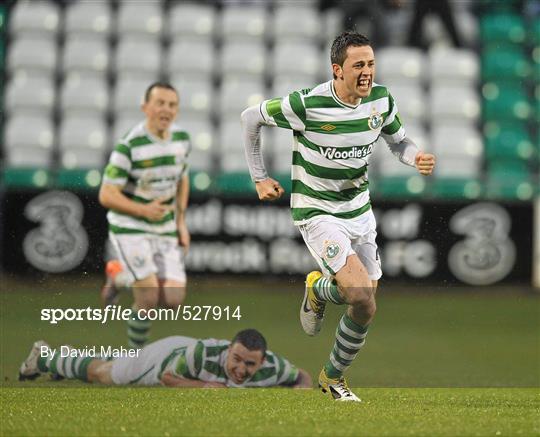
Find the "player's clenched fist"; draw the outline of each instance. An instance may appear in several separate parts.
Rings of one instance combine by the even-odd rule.
[[[421,175],[431,175],[433,171],[435,164],[435,157],[434,155],[422,152],[419,152],[416,156],[415,161],[415,165]]]
[[[280,184],[275,180],[271,178],[266,179],[261,181],[257,181],[255,184],[258,195],[260,200],[275,200],[281,197],[284,192],[284,190]]]

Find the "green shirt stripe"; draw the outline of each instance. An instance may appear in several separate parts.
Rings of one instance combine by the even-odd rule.
[[[178,141],[189,140],[189,135],[187,132],[183,131],[177,131],[172,133],[172,141]]]
[[[126,170],[112,164],[108,164],[106,167],[104,172],[106,177],[110,179],[126,178],[128,177],[128,173]]]
[[[306,111],[299,93],[298,92],[294,92],[290,94],[289,99],[290,105],[294,112],[301,121],[305,123],[306,117]]]
[[[301,181],[296,179],[292,179],[292,192],[305,195],[316,199],[332,201],[348,201],[352,200],[362,193],[366,191],[368,187],[368,182],[362,183],[359,188],[351,188],[340,191],[319,191],[312,188],[305,184]]]
[[[144,135],[145,136],[134,137],[136,138],[131,139],[128,143],[130,147],[137,147],[152,144],[153,142],[148,136]]]
[[[300,152],[293,151],[293,165],[298,165],[303,167],[307,173],[313,176],[326,179],[340,180],[347,179],[356,179],[361,177],[367,172],[367,165],[357,169],[337,169],[324,167],[310,162],[304,159]]]
[[[304,98],[305,109],[318,108],[340,108],[343,106],[336,102],[334,98],[330,96],[309,96]]]
[[[154,167],[170,165],[171,166],[176,165],[176,160],[175,156],[169,155],[171,156],[164,156],[157,158],[135,161],[132,162],[132,169],[142,169]]]
[[[128,158],[131,159],[131,153],[129,147],[124,144],[120,143],[115,146],[114,150],[119,153],[124,155]]]
[[[256,382],[265,380],[270,378],[274,376],[275,374],[275,368],[273,367],[270,367],[266,368],[262,368],[257,371],[250,379],[250,382]]]
[[[364,132],[370,130],[368,122],[370,117],[354,120],[336,121],[332,120],[326,121],[320,121],[306,120],[306,131],[310,131],[318,133],[331,134],[340,134]],[[387,118],[388,112],[382,114],[383,118]]]
[[[357,209],[347,212],[337,213],[333,213],[326,211],[314,208],[291,208],[293,220],[297,221],[306,220],[316,216],[323,215],[330,215],[338,218],[345,219],[350,219],[355,218],[370,210],[371,206],[371,202],[369,202],[361,207]]]

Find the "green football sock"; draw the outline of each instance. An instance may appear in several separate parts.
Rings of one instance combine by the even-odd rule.
[[[72,379],[79,379],[87,382],[87,371],[89,364],[96,358],[88,357],[81,357],[79,356],[75,357],[69,356],[65,357],[61,356],[61,350],[59,349],[49,351],[52,352],[46,357],[38,357],[38,367],[40,371],[45,373],[57,374],[65,378]]]
[[[325,277],[321,277],[314,282],[313,286],[313,290],[317,298],[322,301],[328,301],[340,305],[345,303],[344,299],[339,292],[337,284],[335,280],[329,279]]]
[[[328,377],[333,379],[340,378],[343,374],[350,366],[354,360],[358,351],[365,343],[365,339],[367,335],[368,327],[359,325],[355,322],[345,313],[342,317],[336,331],[336,338],[333,349],[330,355],[329,360],[324,366],[325,372]]]
[[[151,321],[146,319],[142,320],[138,317],[137,310],[138,309],[134,308],[133,309],[132,317],[127,321],[128,329],[128,343],[129,347],[134,348],[142,348],[149,338],[149,333],[151,326]]]

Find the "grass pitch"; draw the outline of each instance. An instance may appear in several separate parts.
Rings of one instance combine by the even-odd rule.
[[[91,386],[77,381],[50,382],[45,378],[20,384],[15,378],[19,364],[26,356],[33,341],[44,338],[52,345],[126,345],[126,327],[124,323],[64,322],[54,325],[39,320],[41,308],[81,308],[98,306],[99,279],[62,278],[53,278],[38,285],[6,279],[0,297],[0,435],[5,436],[34,435],[220,435],[461,435],[540,435],[540,298],[521,289],[431,289],[427,292],[381,286],[378,299],[378,314],[371,328],[366,345],[347,374],[349,382],[363,400],[363,404],[337,404],[316,390],[257,389],[211,390]],[[242,328],[253,327],[264,333],[272,350],[283,355],[316,378],[332,347],[335,327],[343,309],[330,305],[321,334],[313,339],[304,335],[298,322],[298,311],[303,291],[301,281],[290,283],[266,282],[260,279],[239,281],[193,279],[190,283],[186,305],[241,305],[242,320],[157,322],[152,326],[152,340],[171,335],[229,338]],[[123,295],[121,305],[130,306],[131,296]]]
[[[11,388],[2,390],[1,435],[134,435],[171,436],[175,435],[262,436],[274,435],[289,436],[319,435],[334,436],[402,436],[415,435],[438,436],[457,436],[540,435],[540,415],[538,389],[391,389],[375,388],[358,390],[364,401],[360,404],[348,404],[332,402],[315,390],[257,389],[222,390],[218,389],[191,390],[187,389],[173,390],[162,388],[42,388],[21,389]]]

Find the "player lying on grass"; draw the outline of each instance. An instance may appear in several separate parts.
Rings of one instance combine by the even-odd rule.
[[[147,386],[158,385],[173,387],[265,387],[282,386],[296,388],[310,388],[312,384],[310,375],[304,370],[298,368],[282,357],[268,350],[266,341],[260,332],[253,329],[248,329],[238,332],[233,340],[201,339],[179,336],[171,336],[149,344],[138,351],[138,356],[118,358],[111,361],[61,352],[74,349],[69,347],[53,350],[43,341],[35,342],[28,357],[20,367],[19,380],[35,379],[42,374],[47,373],[71,379],[78,379],[89,382],[97,382],[108,385],[125,385],[134,384]]]

